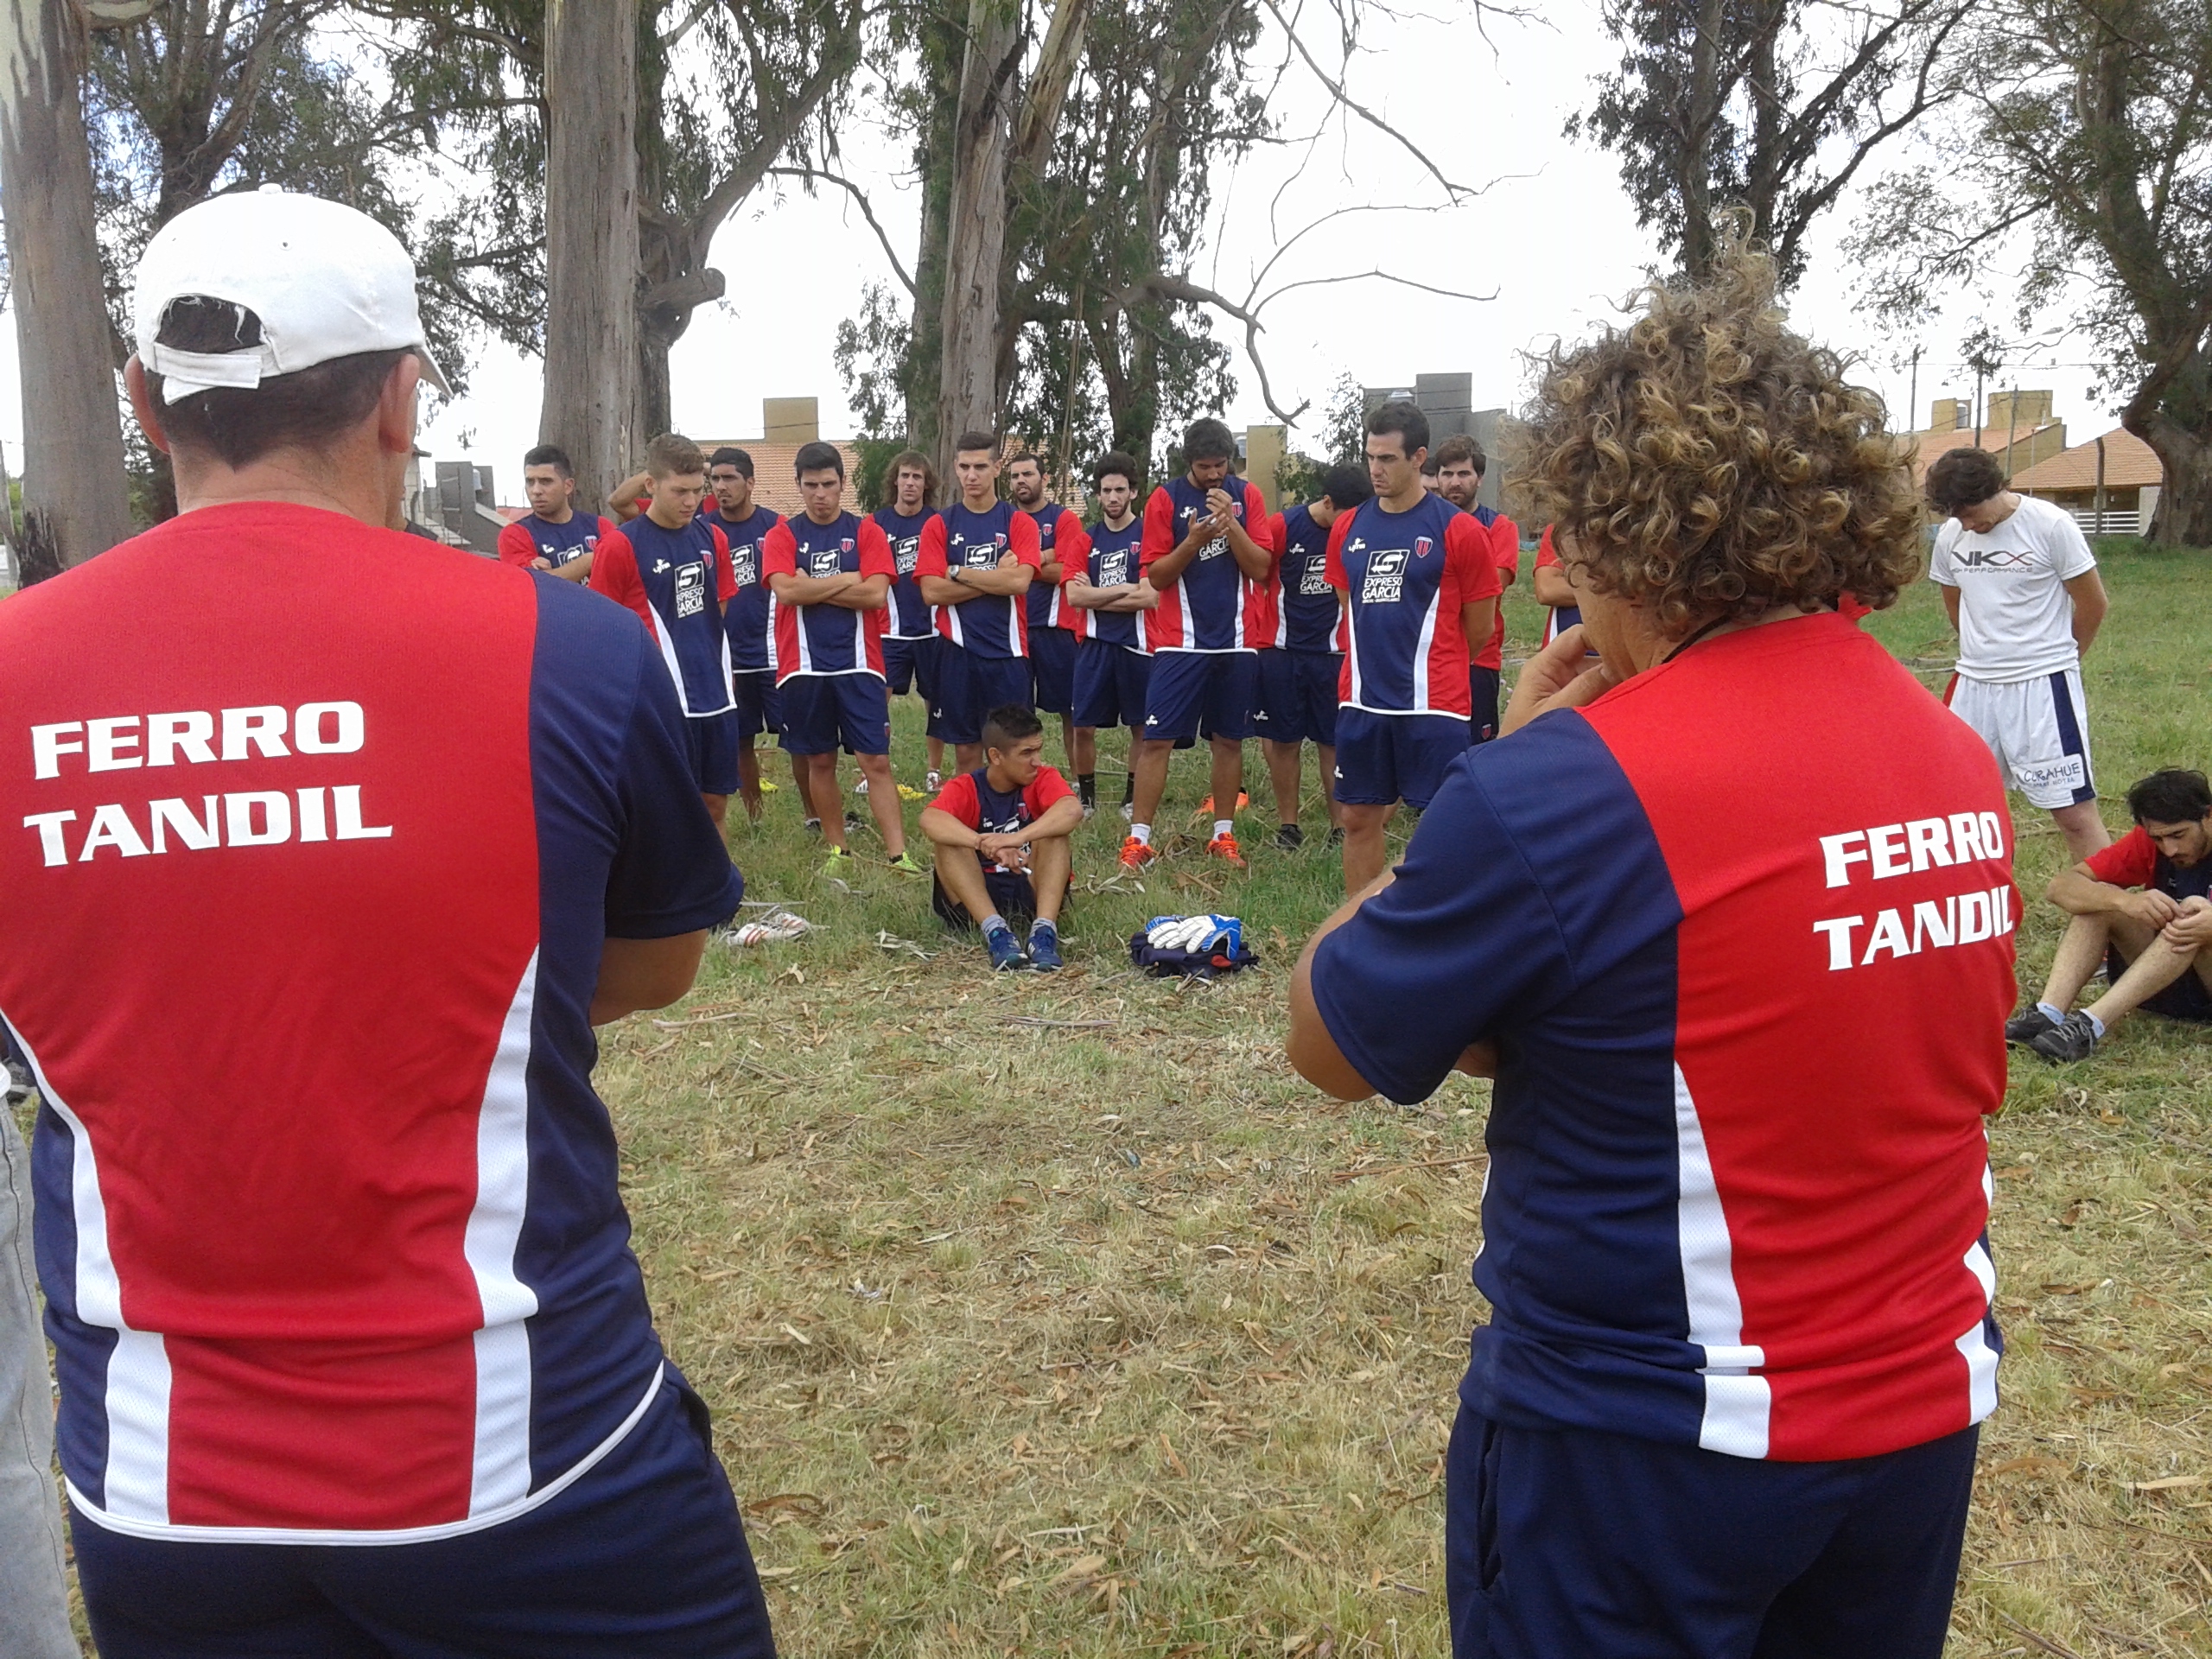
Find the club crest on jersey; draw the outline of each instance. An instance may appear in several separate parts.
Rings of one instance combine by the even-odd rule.
[[[845,553],[850,553],[855,550],[855,538],[842,538],[839,544],[841,552]]]
[[[1433,538],[1424,537],[1417,537],[1414,544],[1414,554],[1416,560],[1425,559],[1433,549]]]
[[[1377,550],[1369,561],[1363,580],[1359,598],[1363,604],[1395,603],[1401,601],[1408,556],[1404,549]]]

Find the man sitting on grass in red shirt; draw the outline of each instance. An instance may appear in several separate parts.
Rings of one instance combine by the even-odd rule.
[[[932,907],[949,925],[963,930],[980,924],[995,970],[1058,971],[1063,965],[1056,926],[1072,869],[1071,836],[1084,821],[1079,798],[1056,769],[1042,763],[1043,725],[1034,712],[1020,704],[993,709],[981,728],[987,766],[952,779],[920,816],[920,829],[936,848]],[[1025,951],[1007,918],[1033,918]]]

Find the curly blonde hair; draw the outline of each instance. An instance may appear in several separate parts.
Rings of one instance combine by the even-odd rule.
[[[1772,262],[1738,235],[1722,250],[1709,283],[1649,287],[1636,320],[1576,350],[1556,346],[1543,361],[1541,383],[1521,435],[1515,486],[1573,541],[1570,559],[1597,589],[1647,608],[1669,629],[1758,613],[1777,604],[1814,609],[1847,594],[1878,609],[1920,572],[1923,512],[1902,445],[1885,434],[1885,408],[1877,393],[1847,383],[1840,358],[1790,332],[1777,303]]]

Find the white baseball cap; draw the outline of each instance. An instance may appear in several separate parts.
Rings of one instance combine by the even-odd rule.
[[[425,347],[412,260],[397,238],[382,225],[353,207],[272,186],[217,196],[177,214],[151,238],[138,264],[133,297],[137,354],[148,371],[162,375],[165,403],[214,387],[251,389],[265,379],[343,357],[382,351],[412,351],[420,359],[423,379],[450,396],[451,389]],[[262,344],[225,353],[184,352],[156,342],[163,316],[173,301],[202,296],[251,309],[261,321]]]

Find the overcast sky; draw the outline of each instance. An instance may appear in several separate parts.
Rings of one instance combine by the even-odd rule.
[[[1493,21],[1488,41],[1471,25],[1414,21],[1375,29],[1351,74],[1353,94],[1399,128],[1457,181],[1490,186],[1477,202],[1439,213],[1356,214],[1303,239],[1278,263],[1268,284],[1376,270],[1495,299],[1459,301],[1376,280],[1304,288],[1268,306],[1262,348],[1280,404],[1313,404],[1298,436],[1311,438],[1332,382],[1347,370],[1362,384],[1409,383],[1417,372],[1471,372],[1477,407],[1516,405],[1529,384],[1522,353],[1586,332],[1634,287],[1657,257],[1620,188],[1614,159],[1562,137],[1562,122],[1589,97],[1589,75],[1618,56],[1599,28],[1596,0],[1551,0],[1539,22]],[[720,233],[712,258],[729,280],[726,301],[697,312],[673,365],[674,414],[678,429],[703,438],[759,435],[763,397],[817,396],[825,436],[849,436],[855,424],[831,357],[837,322],[855,312],[868,282],[893,280],[876,238],[841,194],[760,195]],[[1440,194],[1393,142],[1355,121],[1310,151],[1274,148],[1217,175],[1217,236],[1196,276],[1238,298],[1285,238],[1331,209],[1349,204],[1434,203]],[[1973,390],[1956,365],[1959,343],[1978,313],[2010,337],[2010,295],[1965,295],[1924,338],[1916,418],[1902,419],[1909,378],[1895,362],[1910,346],[1885,340],[1853,308],[1849,272],[1837,251],[1857,204],[1849,193],[1816,232],[1814,259],[1791,306],[1798,327],[1864,360],[1863,374],[1890,399],[1897,425],[1923,426],[1931,397]],[[519,500],[519,453],[535,440],[540,405],[540,364],[493,341],[473,366],[473,391],[428,422],[423,445],[442,461],[469,457],[492,466],[501,500]],[[918,237],[918,193],[899,188],[906,157],[896,144],[861,132],[848,139],[848,165],[870,181],[878,212],[910,269]],[[2089,403],[2091,372],[2079,343],[2048,351],[2018,369],[2022,386],[2050,387],[2076,443],[2117,424],[2112,408]],[[1294,66],[1279,99],[1287,132],[1311,131],[1327,103],[1309,73]],[[22,421],[12,327],[0,333],[0,431],[18,459]],[[1271,419],[1240,350],[1232,425]],[[1216,332],[1239,346],[1241,329],[1226,324]]]

